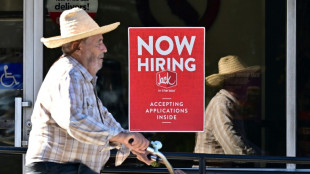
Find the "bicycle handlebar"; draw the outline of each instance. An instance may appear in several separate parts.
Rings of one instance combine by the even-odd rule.
[[[146,150],[153,154],[154,155],[155,155],[161,158],[162,162],[164,163],[168,170],[170,174],[175,174],[173,168],[167,159],[161,152],[157,151],[156,151],[152,148],[150,147],[149,146]]]
[[[157,150],[159,149],[154,150],[156,149],[149,147],[145,150],[147,151],[154,155],[155,155],[161,158],[161,161],[164,163],[168,170],[170,174],[175,174],[174,171],[173,167],[171,165],[167,159],[162,153]],[[129,142],[129,144],[132,144],[134,140],[135,139],[130,139]],[[155,160],[156,162],[156,159],[152,159],[151,157],[151,160]],[[159,141],[160,145],[160,149],[161,148],[161,144]]]

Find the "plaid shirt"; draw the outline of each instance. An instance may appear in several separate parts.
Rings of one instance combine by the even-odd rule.
[[[205,116],[205,127],[204,132],[200,132],[196,134],[196,140],[195,153],[200,153],[223,154],[236,154],[240,155],[245,154],[249,155],[255,153],[254,149],[246,142],[242,119],[240,117],[237,111],[239,104],[236,98],[227,91],[222,88],[212,99],[206,109]]]
[[[74,162],[83,163],[98,173],[110,157],[110,148],[119,148],[116,159],[116,165],[121,164],[129,154],[129,149],[124,146],[119,144],[115,145],[109,144],[109,139],[124,130],[102,104],[96,93],[96,87],[95,89],[96,79],[77,61],[71,57],[63,57],[52,66],[45,78],[40,90],[36,101],[31,119],[32,123],[32,129],[30,133],[28,149],[26,156],[26,164],[37,162],[45,161],[61,163],[70,162]]]

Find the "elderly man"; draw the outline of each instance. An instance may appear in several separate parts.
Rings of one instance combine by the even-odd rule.
[[[59,174],[66,173],[99,173],[109,158],[110,154],[110,149],[117,148],[116,165],[120,165],[125,159],[131,151],[136,154],[138,159],[148,164],[152,162],[146,158],[147,154],[145,150],[149,146],[149,142],[141,133],[131,133],[123,129],[119,124],[102,104],[96,93],[96,72],[101,69],[103,59],[107,49],[104,43],[102,34],[109,32],[117,28],[119,23],[115,23],[101,27],[83,10],[79,8],[73,8],[62,13],[60,17],[60,24],[61,36],[40,39],[49,48],[54,48],[62,46],[63,55],[53,64],[45,78],[40,90],[36,101],[31,119],[32,123],[32,129],[30,135],[28,149],[26,156],[26,173],[55,173]]]

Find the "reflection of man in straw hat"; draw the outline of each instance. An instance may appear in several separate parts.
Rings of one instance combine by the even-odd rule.
[[[217,86],[222,85],[222,89],[213,97],[206,108],[205,117],[205,128],[204,132],[197,133],[195,151],[195,153],[229,154],[236,154],[240,155],[245,154],[250,155],[255,153],[254,149],[245,138],[243,124],[237,109],[240,103],[245,97],[247,85],[249,81],[249,75],[260,70],[259,66],[246,67],[240,63],[238,57],[234,56],[227,56],[220,59],[218,64],[219,72],[218,74],[214,74],[206,77],[206,83],[210,86]]]
[[[96,72],[101,69],[103,59],[107,49],[104,43],[102,34],[109,32],[117,28],[119,23],[115,23],[101,27],[80,8],[72,8],[74,9],[64,11],[60,17],[60,24],[61,36],[40,39],[49,48],[54,48],[62,46],[63,55],[50,69],[44,80],[38,95],[31,119],[32,123],[32,129],[30,135],[28,149],[26,157],[26,173],[99,173],[102,168],[109,158],[111,148],[119,148],[116,158],[116,165],[121,164],[129,154],[130,150],[137,155],[137,158],[150,165],[151,161],[147,159],[145,149],[149,146],[149,142],[141,133],[131,133],[123,129],[120,125],[102,104],[96,93]],[[134,141],[129,143],[132,138]]]

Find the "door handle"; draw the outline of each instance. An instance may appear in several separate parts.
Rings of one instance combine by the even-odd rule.
[[[15,124],[14,143],[14,147],[21,147],[22,145],[22,108],[25,107],[30,107],[32,106],[32,102],[28,101],[24,102],[22,102],[22,98],[20,97],[16,97],[15,100]]]

